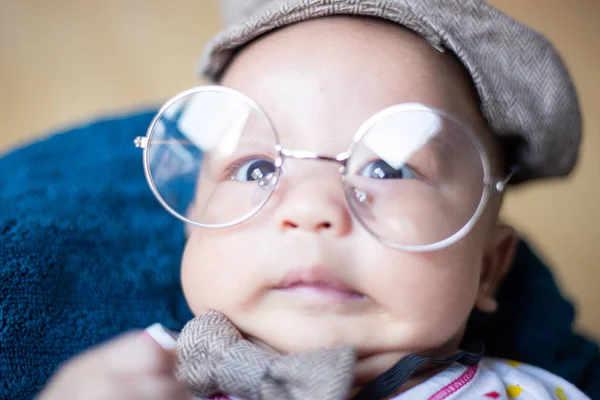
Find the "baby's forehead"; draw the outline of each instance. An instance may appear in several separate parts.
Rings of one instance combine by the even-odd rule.
[[[382,109],[399,103],[416,102],[440,109],[456,116],[475,130],[487,129],[478,105],[478,100],[469,77],[460,64],[448,53],[441,53],[415,34],[397,25],[381,20],[373,20],[362,17],[334,17],[307,21],[286,27],[269,34],[247,46],[237,57],[228,69],[221,83],[239,90],[256,100],[272,120],[285,145],[291,146],[306,145],[311,137],[318,138],[333,135],[349,141],[364,121]]]
[[[389,89],[404,87],[410,89],[420,85],[438,85],[440,91],[445,88],[440,86],[454,75],[462,75],[454,78],[469,81],[468,76],[457,61],[448,53],[441,53],[415,34],[399,25],[382,20],[373,20],[362,17],[344,17],[336,16],[306,21],[284,27],[263,36],[242,49],[227,70],[222,81],[225,85],[235,85],[241,81],[247,87],[252,83],[259,88],[266,82],[284,84],[292,80],[302,79],[305,84],[315,85],[320,89],[342,87],[360,94],[371,94],[385,82]],[[362,87],[369,84],[374,87]]]

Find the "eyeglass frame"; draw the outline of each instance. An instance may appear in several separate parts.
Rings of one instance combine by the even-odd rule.
[[[244,94],[234,89],[217,85],[205,85],[191,88],[181,92],[166,102],[159,110],[151,122],[145,136],[139,136],[134,139],[134,147],[143,149],[143,164],[145,177],[154,195],[162,206],[171,214],[184,222],[203,228],[218,229],[231,227],[244,222],[256,215],[265,205],[277,189],[277,185],[273,188],[261,204],[246,215],[230,222],[218,224],[204,224],[191,220],[177,212],[166,202],[157,189],[151,174],[148,153],[148,146],[157,125],[165,113],[171,106],[184,98],[197,93],[214,92],[230,94],[247,103],[266,120],[273,133],[276,145],[274,149],[277,155],[274,163],[276,170],[274,174],[276,185],[279,181],[285,159],[306,160],[314,160],[334,162],[340,165],[339,169],[341,176],[347,203],[352,213],[360,223],[370,234],[383,243],[398,250],[413,252],[427,252],[439,250],[452,245],[464,238],[478,221],[486,206],[492,191],[496,194],[504,193],[508,183],[517,169],[513,167],[508,175],[502,179],[492,179],[489,159],[479,139],[468,126],[448,112],[419,103],[411,102],[398,104],[386,107],[364,121],[356,132],[347,151],[340,153],[333,157],[306,150],[291,150],[281,146],[278,134],[271,120],[256,101]],[[375,126],[383,119],[400,111],[425,111],[434,113],[448,119],[462,128],[474,143],[482,163],[483,171],[483,190],[477,208],[467,223],[460,229],[448,238],[426,245],[401,245],[376,233],[362,221],[350,200],[348,192],[347,163],[353,154],[354,150],[371,128]]]

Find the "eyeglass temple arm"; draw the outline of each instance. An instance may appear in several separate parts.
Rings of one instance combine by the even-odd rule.
[[[175,143],[183,145],[189,145],[193,143],[188,140],[182,140],[174,139],[166,140],[162,140],[152,139],[152,145],[162,145],[175,144]],[[148,147],[148,141],[147,137],[136,137],[134,140],[134,147],[144,149]]]

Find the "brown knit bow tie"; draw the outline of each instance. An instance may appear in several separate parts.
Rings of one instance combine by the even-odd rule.
[[[185,383],[195,395],[209,397],[220,394],[231,394],[254,400],[304,400],[308,399],[339,400],[348,398],[353,380],[355,353],[351,347],[343,347],[289,355],[266,351],[244,338],[231,321],[220,312],[211,311],[188,322],[179,336],[177,342],[179,357],[178,378]]]

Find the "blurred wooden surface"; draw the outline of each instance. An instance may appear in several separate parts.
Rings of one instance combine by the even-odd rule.
[[[180,91],[197,84],[195,67],[205,43],[219,27],[216,2],[212,0],[182,0],[175,2],[163,0],[0,0],[0,153],[52,131],[99,116],[155,106]],[[573,74],[581,98],[585,120],[585,137],[581,161],[575,174],[570,180],[529,185],[510,194],[504,216],[533,242],[539,252],[552,265],[563,290],[578,306],[580,328],[600,339],[600,270],[598,260],[600,253],[600,183],[600,2],[596,0],[491,0],[491,4],[544,33],[555,43]]]

